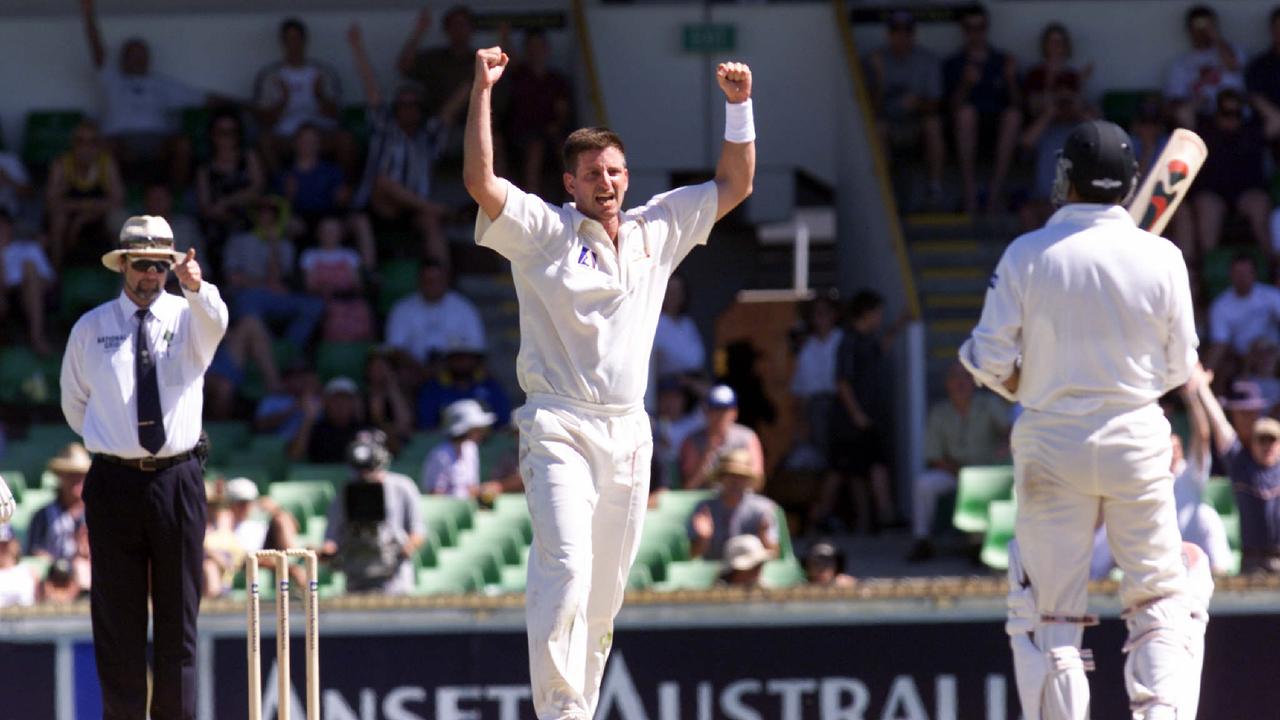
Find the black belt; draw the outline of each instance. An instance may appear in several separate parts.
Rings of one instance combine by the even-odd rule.
[[[102,453],[94,454],[95,459],[141,471],[148,472],[163,470],[191,459],[195,456],[192,450],[172,456],[164,457],[125,458]]]

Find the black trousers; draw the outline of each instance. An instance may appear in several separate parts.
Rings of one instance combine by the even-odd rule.
[[[148,594],[154,615],[153,644],[153,696],[150,711],[151,720],[194,720],[196,713],[197,659],[197,621],[203,581],[202,566],[207,507],[201,466],[193,459],[156,472],[140,471],[94,459],[82,491],[89,534],[92,573],[91,614],[96,664],[102,691],[104,720],[146,720],[147,680]]]

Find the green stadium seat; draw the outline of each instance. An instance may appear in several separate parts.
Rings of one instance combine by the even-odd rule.
[[[300,503],[305,508],[308,516],[326,514],[329,504],[335,497],[334,485],[324,480],[310,480],[306,481],[289,481],[273,483],[268,487],[268,495],[274,500],[281,503],[294,502]]]
[[[436,594],[460,594],[476,592],[482,589],[485,584],[479,568],[460,564],[448,566],[421,568],[417,570],[417,583],[415,594],[429,595]]]
[[[504,566],[501,570],[501,580],[498,587],[503,593],[524,593],[527,583],[527,566],[523,565],[517,565],[513,566]]]
[[[521,550],[525,545],[523,535],[520,529],[506,518],[494,514],[490,512],[477,512],[473,518],[475,526],[473,530],[467,531],[477,539],[488,543],[497,548],[505,565],[512,565],[519,564],[521,560]]]
[[[505,565],[499,549],[493,544],[486,541],[482,538],[476,538],[470,531],[460,534],[458,546],[438,550],[438,566],[442,568],[460,564],[477,569],[480,573],[485,584],[498,584],[501,580],[501,568]]]
[[[20,505],[23,501],[25,492],[27,488],[27,484],[25,473],[20,470],[0,467],[0,476],[4,479],[5,483],[10,489],[15,501]]]
[[[522,536],[524,545],[527,545],[532,542],[532,525],[527,503],[527,499],[523,493],[504,493],[495,498],[492,512],[501,517],[507,522],[516,527]]]
[[[265,466],[268,470],[272,481],[285,480],[290,464],[290,460],[287,453],[288,440],[274,435],[252,435],[246,448],[236,449],[228,459],[228,464],[255,464]]]
[[[1008,566],[1008,544],[1013,539],[1016,514],[1016,503],[1009,500],[994,500],[988,506],[988,524],[980,554],[981,561],[990,568],[997,570],[1006,570]]]
[[[1208,482],[1202,495],[1202,501],[1208,504],[1224,516],[1238,514],[1233,490],[1230,480],[1224,477],[1213,477]]]
[[[635,565],[646,567],[650,574],[651,579],[659,582],[667,579],[667,567],[671,564],[672,560],[669,547],[663,538],[656,538],[650,534],[641,538]]]
[[[54,369],[54,364],[46,361],[24,345],[12,345],[0,349],[0,401],[20,405],[38,405],[55,404],[59,402],[58,389],[58,373]]]
[[[60,299],[59,316],[63,323],[70,326],[86,311],[120,294],[120,276],[104,271],[100,263],[90,267],[80,266],[71,266],[63,269],[60,281],[59,294]]]
[[[378,272],[380,279],[377,308],[381,315],[387,315],[394,304],[402,298],[417,290],[418,280],[419,261],[411,259],[393,259],[379,264]]]
[[[339,463],[294,463],[289,466],[286,476],[286,481],[290,482],[307,481],[323,481],[335,488],[344,485],[351,476],[352,471],[347,465]]]
[[[662,493],[660,497],[658,507],[655,514],[678,519],[682,522],[686,522],[698,503],[714,495],[714,491],[708,490],[669,490]]]
[[[432,567],[438,567],[439,561],[436,542],[432,538],[428,537],[419,547],[415,553],[414,560],[415,566],[419,568]]]
[[[425,513],[427,506],[435,506],[439,512],[446,512],[452,515],[455,525],[459,531],[473,528],[473,516],[476,511],[476,505],[473,500],[441,495],[426,495],[420,500]]]
[[[670,563],[666,568],[666,580],[654,584],[654,589],[663,591],[708,589],[714,586],[720,574],[721,563],[717,561],[700,560],[675,561]]]
[[[479,447],[479,454],[480,476],[482,480],[492,478],[496,470],[500,466],[504,459],[515,452],[518,441],[516,437],[508,432],[499,432],[489,436]]]
[[[32,110],[27,113],[23,136],[22,159],[32,169],[44,168],[56,157],[70,148],[72,134],[75,127],[84,119],[84,114],[79,110]]]
[[[975,533],[985,533],[988,526],[988,505],[995,500],[1008,500],[1012,498],[1014,478],[1012,465],[999,465],[997,466],[969,466],[961,468],[959,475],[956,505],[953,523],[956,528],[964,532]]]
[[[307,525],[307,529],[305,533],[300,533],[300,539],[304,547],[315,549],[321,548],[328,525],[328,518],[324,515],[317,515],[310,518]]]
[[[634,564],[630,571],[626,587],[627,590],[643,590],[650,589],[653,585],[653,579],[646,565]]]
[[[1238,513],[1227,515],[1223,515],[1222,519],[1229,546],[1232,550],[1241,551],[1241,540],[1240,517]]]
[[[795,557],[792,541],[787,520],[786,512],[781,506],[777,506],[775,512],[775,520],[777,528],[779,545],[779,559],[794,559]]]
[[[424,496],[420,502],[423,518],[428,530],[429,536],[439,547],[452,547],[457,545],[459,530],[455,515],[451,507],[438,503],[430,502],[432,496]]]
[[[203,423],[203,428],[210,440],[210,462],[217,464],[223,463],[236,449],[245,447],[248,443],[252,432],[248,424],[241,421],[207,421]]]
[[[369,351],[374,343],[362,341],[354,342],[321,342],[317,348],[315,362],[317,371],[324,382],[339,376],[345,376],[363,386],[364,368]]]
[[[783,558],[766,562],[761,575],[762,586],[769,588],[787,588],[802,585],[806,582],[807,578],[804,570],[800,563],[793,558]]]

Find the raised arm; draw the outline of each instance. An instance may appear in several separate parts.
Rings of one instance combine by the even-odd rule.
[[[409,75],[413,73],[418,46],[431,24],[431,14],[429,9],[424,8],[417,16],[413,30],[402,47],[397,59],[397,68],[402,75]]]
[[[721,219],[752,193],[755,168],[755,133],[752,115],[751,98],[752,78],[750,68],[744,63],[729,62],[720,64],[716,72],[718,84],[726,96],[726,130],[720,158],[716,170],[715,181],[718,191],[717,220]]]
[[[1197,364],[1192,373],[1189,383],[1203,410],[1208,422],[1215,449],[1220,453],[1225,453],[1237,442],[1237,434],[1227,418],[1221,405],[1211,390],[1211,376],[1207,374],[1203,367]]]
[[[106,59],[106,52],[98,26],[95,11],[94,0],[81,0],[82,19],[91,58],[95,68],[102,68]]]
[[[1205,460],[1209,457],[1212,438],[1212,433],[1209,419],[1204,406],[1200,401],[1198,396],[1197,383],[1204,381],[1195,377],[1193,369],[1193,378],[1186,383],[1180,390],[1180,394],[1187,409],[1190,429],[1185,456],[1200,466],[1206,465]]]
[[[493,86],[502,75],[509,60],[508,56],[497,46],[478,50],[476,54],[475,75],[472,88],[464,139],[464,159],[463,178],[466,189],[490,220],[495,220],[502,212],[506,199],[506,184],[494,173],[491,98]]]
[[[371,108],[379,107],[382,103],[381,91],[364,46],[361,29],[358,23],[352,23],[347,34],[348,40],[352,50],[353,57],[365,96],[367,105]]]

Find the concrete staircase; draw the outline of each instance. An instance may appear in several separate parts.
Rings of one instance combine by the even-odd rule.
[[[983,218],[973,221],[961,214],[911,214],[903,217],[903,228],[926,329],[928,397],[933,400],[943,396],[943,377],[948,366],[955,360],[959,346],[969,334],[979,318],[989,278],[1005,247],[1019,233],[1016,217]]]

